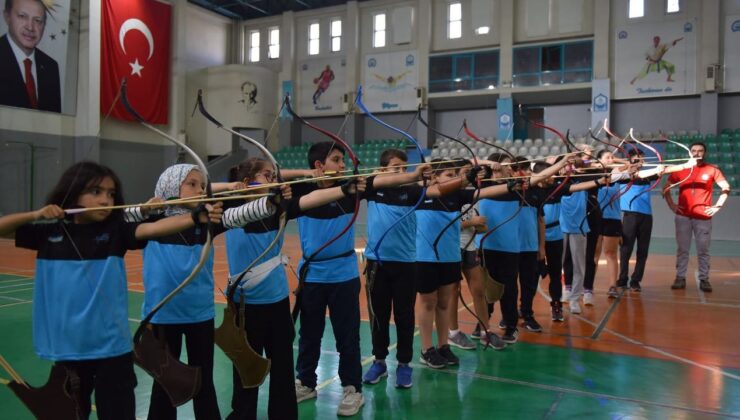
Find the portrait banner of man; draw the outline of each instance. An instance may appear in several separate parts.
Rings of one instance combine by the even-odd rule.
[[[74,0],[3,0],[3,18],[0,22],[0,80],[0,105],[54,112],[74,113],[75,104],[77,62],[70,62],[72,69],[68,68],[68,51],[71,44],[76,50],[78,41],[78,29],[74,26],[79,10],[72,9],[78,2]]]

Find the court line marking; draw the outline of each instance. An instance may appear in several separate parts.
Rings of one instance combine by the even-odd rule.
[[[4,295],[5,294],[15,293],[23,291],[33,290],[33,287],[29,288],[23,289],[17,289],[8,291],[0,292],[0,296]]]
[[[0,298],[18,302],[30,302],[30,300],[17,298],[9,296],[1,295],[0,294]]]
[[[731,413],[718,412],[713,410],[675,405],[659,402],[626,397],[562,387],[553,385],[542,384],[520,380],[500,377],[462,370],[444,369],[433,370],[437,372],[450,375],[461,375],[497,382],[524,386],[556,392],[560,392],[599,399],[600,398],[655,406],[677,410],[681,410],[727,417],[740,418],[738,415]],[[423,370],[427,367],[413,363],[412,366]],[[390,361],[391,365],[396,361]]]
[[[607,323],[611,317],[617,307],[621,301],[622,296],[626,293],[626,289],[622,288],[618,296],[614,300],[604,315],[594,331],[590,337],[591,339],[596,340],[600,335],[606,326]]]
[[[708,371],[722,375],[735,380],[740,381],[740,376],[725,371],[719,368],[703,364],[674,354],[656,347],[647,344],[607,328],[604,329],[604,330],[617,337],[630,343],[641,347],[645,349],[682,362]],[[588,324],[595,326],[597,325],[595,323],[579,315],[571,314],[571,317],[575,317]]]
[[[547,413],[545,414],[544,419],[548,419],[549,418],[554,414],[557,409],[564,395],[564,393],[563,392],[559,392],[556,398],[551,405]]]
[[[20,283],[16,284],[4,285],[0,286],[0,289],[10,289],[20,287],[24,287],[29,285],[27,280],[22,280]]]
[[[18,302],[6,304],[0,305],[0,308],[4,308],[14,306],[23,304],[32,303],[32,301],[26,301],[22,302]]]

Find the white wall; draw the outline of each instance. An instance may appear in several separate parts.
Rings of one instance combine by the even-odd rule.
[[[562,131],[565,135],[565,130],[570,129],[573,134],[583,134],[587,132],[590,127],[591,119],[591,114],[589,108],[591,104],[585,103],[586,104],[563,105],[552,105],[544,107],[544,124],[555,128]],[[545,137],[552,137],[552,133],[547,132]]]
[[[588,36],[593,34],[593,1],[589,0],[515,0],[514,43],[520,43],[556,39]]]
[[[499,44],[501,27],[497,24],[499,20],[500,0],[474,0],[461,2],[463,27],[462,37],[458,39],[448,39],[447,30],[448,8],[451,0],[433,0],[433,27],[431,43],[431,50],[436,52],[474,48],[488,47]],[[490,33],[479,35],[474,32],[477,26],[485,23],[490,29]]]

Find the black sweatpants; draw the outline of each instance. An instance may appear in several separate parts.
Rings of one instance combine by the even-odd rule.
[[[596,269],[595,253],[597,244],[601,231],[602,220],[601,213],[597,210],[595,210],[588,214],[587,220],[590,230],[587,234],[586,253],[585,267],[584,288],[585,291],[593,291]]]
[[[501,309],[503,320],[507,327],[514,328],[517,326],[518,318],[517,306],[518,290],[517,278],[519,266],[519,253],[513,253],[489,250],[483,250],[483,257],[485,260],[485,266],[492,278],[504,285],[504,292],[500,302]]]
[[[620,267],[617,285],[625,288],[628,284],[629,261],[636,242],[637,246],[635,267],[631,277],[631,282],[640,283],[643,277],[649,249],[653,220],[652,215],[634,212],[624,211],[623,216],[622,243],[620,247]]]
[[[317,370],[321,348],[321,342],[325,326],[326,312],[328,308],[339,357],[338,373],[342,387],[352,385],[360,393],[362,385],[362,373],[359,330],[360,320],[359,300],[360,282],[359,277],[348,281],[337,283],[324,283],[306,282],[303,287],[301,300],[299,342],[299,351],[296,365],[297,377],[304,386],[315,388],[317,384]]]
[[[56,363],[76,372],[80,380],[79,393],[79,402],[80,418],[88,419],[91,411],[91,396],[94,390],[97,416],[101,419],[111,419],[132,420],[136,418],[135,413],[136,408],[134,390],[137,384],[137,380],[134,372],[132,352],[123,355],[109,358],[77,361],[61,361]]]
[[[188,361],[188,365],[201,367],[201,389],[195,396],[193,400],[194,417],[198,419],[221,419],[213,381],[214,339],[214,319],[205,321],[196,323],[174,324],[153,324],[155,335],[161,338],[163,334],[169,350],[174,357],[179,359],[181,354],[183,337],[185,337]],[[177,419],[177,409],[172,404],[164,389],[155,381],[153,383],[148,418],[153,419]]]
[[[549,293],[553,302],[559,302],[562,298],[562,284],[561,279],[563,264],[563,254],[564,250],[563,240],[545,241],[545,249],[548,269],[549,283]],[[572,270],[572,261],[571,263],[571,272]]]
[[[396,358],[399,363],[410,363],[412,358],[415,317],[414,311],[416,296],[415,280],[416,272],[414,262],[383,262],[382,265],[373,260],[367,260],[367,274],[374,270],[374,279],[371,284],[366,280],[366,292],[370,314],[370,324],[373,348],[372,352],[376,359],[385,360],[389,353],[388,348],[390,344],[389,327],[391,311],[392,310],[396,327],[397,343],[397,349]]]
[[[538,266],[538,252],[521,252],[519,255],[519,284],[521,291],[520,309],[523,317],[531,316],[534,314],[533,309],[533,302],[536,292],[539,279]]]
[[[293,341],[295,336],[294,327],[291,315],[288,297],[278,302],[269,304],[245,304],[245,327],[248,342],[254,351],[259,354],[265,354],[271,361],[269,380],[268,418],[290,420],[298,418],[293,368]],[[257,411],[259,387],[243,389],[238,371],[233,367],[233,391],[231,403],[233,411],[227,416],[227,420],[248,420],[257,419]]]

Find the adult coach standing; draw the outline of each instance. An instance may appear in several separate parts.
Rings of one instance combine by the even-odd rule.
[[[3,15],[9,31],[0,38],[0,104],[56,112],[61,112],[60,82],[58,65],[56,61],[36,47],[43,38],[47,15],[47,9],[41,0],[5,0]]]
[[[691,155],[699,161],[697,165],[689,175],[690,168],[671,174],[664,189],[663,194],[668,206],[675,214],[676,239],[678,247],[676,265],[676,278],[671,289],[684,289],[686,285],[686,275],[688,264],[692,233],[695,238],[698,257],[699,275],[699,286],[702,291],[711,292],[712,287],[709,281],[710,259],[709,248],[711,240],[712,218],[721,208],[725,202],[730,192],[730,186],[721,171],[716,167],[705,162],[706,146],[702,143],[693,143],[690,148]],[[679,185],[679,193],[678,206],[674,202],[669,188],[683,180]],[[721,188],[721,194],[716,204],[712,206],[712,197],[713,187],[715,183]]]

